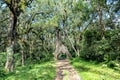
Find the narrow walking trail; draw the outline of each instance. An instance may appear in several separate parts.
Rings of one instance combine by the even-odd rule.
[[[71,66],[68,60],[58,60],[56,63],[56,69],[57,67],[56,72],[56,76],[55,80],[81,80],[78,74],[75,69]]]

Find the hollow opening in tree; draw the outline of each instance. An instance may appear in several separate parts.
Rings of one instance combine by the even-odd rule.
[[[58,54],[58,55],[57,59],[60,60],[64,60],[68,57],[66,56],[68,55],[62,53]]]
[[[56,31],[56,48],[54,54],[55,59],[59,60],[59,58],[63,58],[59,56],[62,55],[64,55],[62,54],[66,55],[66,58],[71,58],[72,57],[68,50],[67,46],[64,45],[61,40],[60,30],[57,26]]]

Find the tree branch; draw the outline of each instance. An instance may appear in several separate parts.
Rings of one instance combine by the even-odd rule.
[[[1,23],[9,19],[10,18],[6,18],[2,20],[0,22]]]

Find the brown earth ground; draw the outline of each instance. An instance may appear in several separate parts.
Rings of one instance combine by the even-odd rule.
[[[56,69],[57,67],[56,72],[56,76],[55,80],[81,80],[78,74],[75,69],[71,66],[68,60],[58,60],[56,63]]]

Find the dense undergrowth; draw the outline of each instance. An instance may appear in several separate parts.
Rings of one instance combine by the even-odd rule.
[[[106,31],[104,36],[105,38],[106,39],[101,39],[101,35],[99,31],[93,30],[86,30],[83,36],[82,43],[81,41],[80,55],[81,57],[87,60],[92,60],[100,62],[106,61],[107,62],[115,60],[120,61],[120,30],[118,29],[116,30],[108,30]]]

